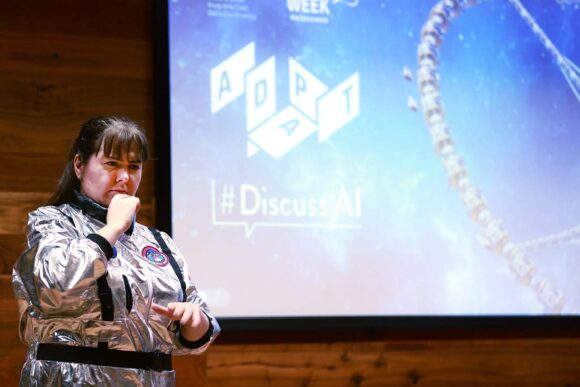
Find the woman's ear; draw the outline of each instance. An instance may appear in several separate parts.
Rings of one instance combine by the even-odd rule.
[[[80,180],[81,180],[83,174],[84,164],[83,164],[79,154],[77,153],[74,158],[73,161],[73,165],[76,177]]]

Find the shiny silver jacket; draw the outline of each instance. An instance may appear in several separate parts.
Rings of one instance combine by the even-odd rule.
[[[107,341],[109,349],[150,352],[157,350],[178,355],[198,354],[204,351],[219,333],[220,328],[189,279],[189,272],[182,255],[168,235],[162,235],[182,271],[186,286],[187,302],[198,304],[209,317],[212,332],[205,342],[192,344],[180,336],[177,323],[151,311],[151,302],[162,305],[181,300],[182,289],[175,273],[150,230],[136,223],[131,234],[124,234],[113,247],[112,257],[108,258],[107,248],[92,235],[105,225],[102,214],[91,210],[92,201],[76,192],[77,203],[42,207],[30,213],[27,228],[28,247],[13,268],[13,284],[20,314],[20,338],[30,346],[20,380],[20,386],[85,386],[89,385],[108,386],[175,386],[175,371],[159,371],[128,368],[107,367],[84,364],[36,360],[37,343],[58,343],[96,347],[99,342]],[[113,321],[103,321],[101,313],[101,305],[97,291],[96,280],[105,274],[112,292],[114,309]]]

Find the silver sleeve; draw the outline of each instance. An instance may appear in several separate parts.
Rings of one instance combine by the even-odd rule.
[[[211,313],[208,306],[199,294],[195,286],[191,280],[189,270],[183,255],[169,236],[165,233],[161,232],[162,236],[171,250],[178,264],[182,270],[183,278],[186,284],[186,301],[199,306],[203,312],[207,315],[213,331],[212,335],[200,346],[194,349],[184,346],[180,341],[177,335],[175,336],[174,341],[175,349],[173,353],[177,355],[190,354],[198,354],[204,352],[220,333],[221,329],[217,320]]]
[[[88,303],[92,303],[93,298],[87,295],[95,292],[94,281],[106,272],[107,261],[105,254],[95,242],[79,235],[72,221],[63,214],[55,207],[43,207],[30,213],[27,226],[28,248],[21,256],[14,268],[13,279],[16,296],[19,303],[28,299],[31,305],[22,305],[19,312],[23,313],[30,308],[44,317],[51,315],[73,316],[80,315],[89,308]]]

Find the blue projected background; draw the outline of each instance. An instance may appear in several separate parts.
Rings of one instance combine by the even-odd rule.
[[[330,0],[323,1],[175,0],[169,2],[171,117],[172,209],[174,238],[188,259],[193,279],[215,314],[228,317],[279,316],[575,314],[580,310],[580,90],[580,0],[498,0],[480,1],[392,0],[388,1]]]

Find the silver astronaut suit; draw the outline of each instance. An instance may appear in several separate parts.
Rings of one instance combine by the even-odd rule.
[[[167,234],[156,234],[166,245],[161,247],[151,230],[139,224],[135,224],[131,233],[125,233],[112,248],[97,232],[105,223],[107,211],[85,196],[75,192],[73,203],[42,207],[29,214],[27,229],[28,247],[13,268],[13,285],[20,312],[20,337],[29,347],[20,382],[20,386],[83,386],[90,385],[175,386],[175,373],[166,363],[170,356],[162,355],[164,366],[141,366],[152,358],[157,359],[159,354],[198,354],[204,351],[219,333],[220,328],[189,279],[189,274],[182,255]],[[187,301],[199,305],[209,318],[210,328],[200,340],[192,343],[180,335],[178,323],[151,311],[151,302],[162,305],[183,300],[184,289]],[[63,345],[90,352],[90,360],[96,351],[98,360],[104,358],[106,366],[88,362],[61,361],[58,353],[50,353],[55,348],[61,350]],[[154,353],[143,362],[137,358],[138,366],[127,367],[124,361],[134,355]],[[120,354],[120,364],[108,365],[113,353]],[[176,263],[182,273],[182,284],[173,266]],[[103,296],[103,287],[111,289]],[[72,359],[82,358],[73,352]],[[118,351],[131,351],[130,356]],[[174,264],[169,258],[173,254]]]

